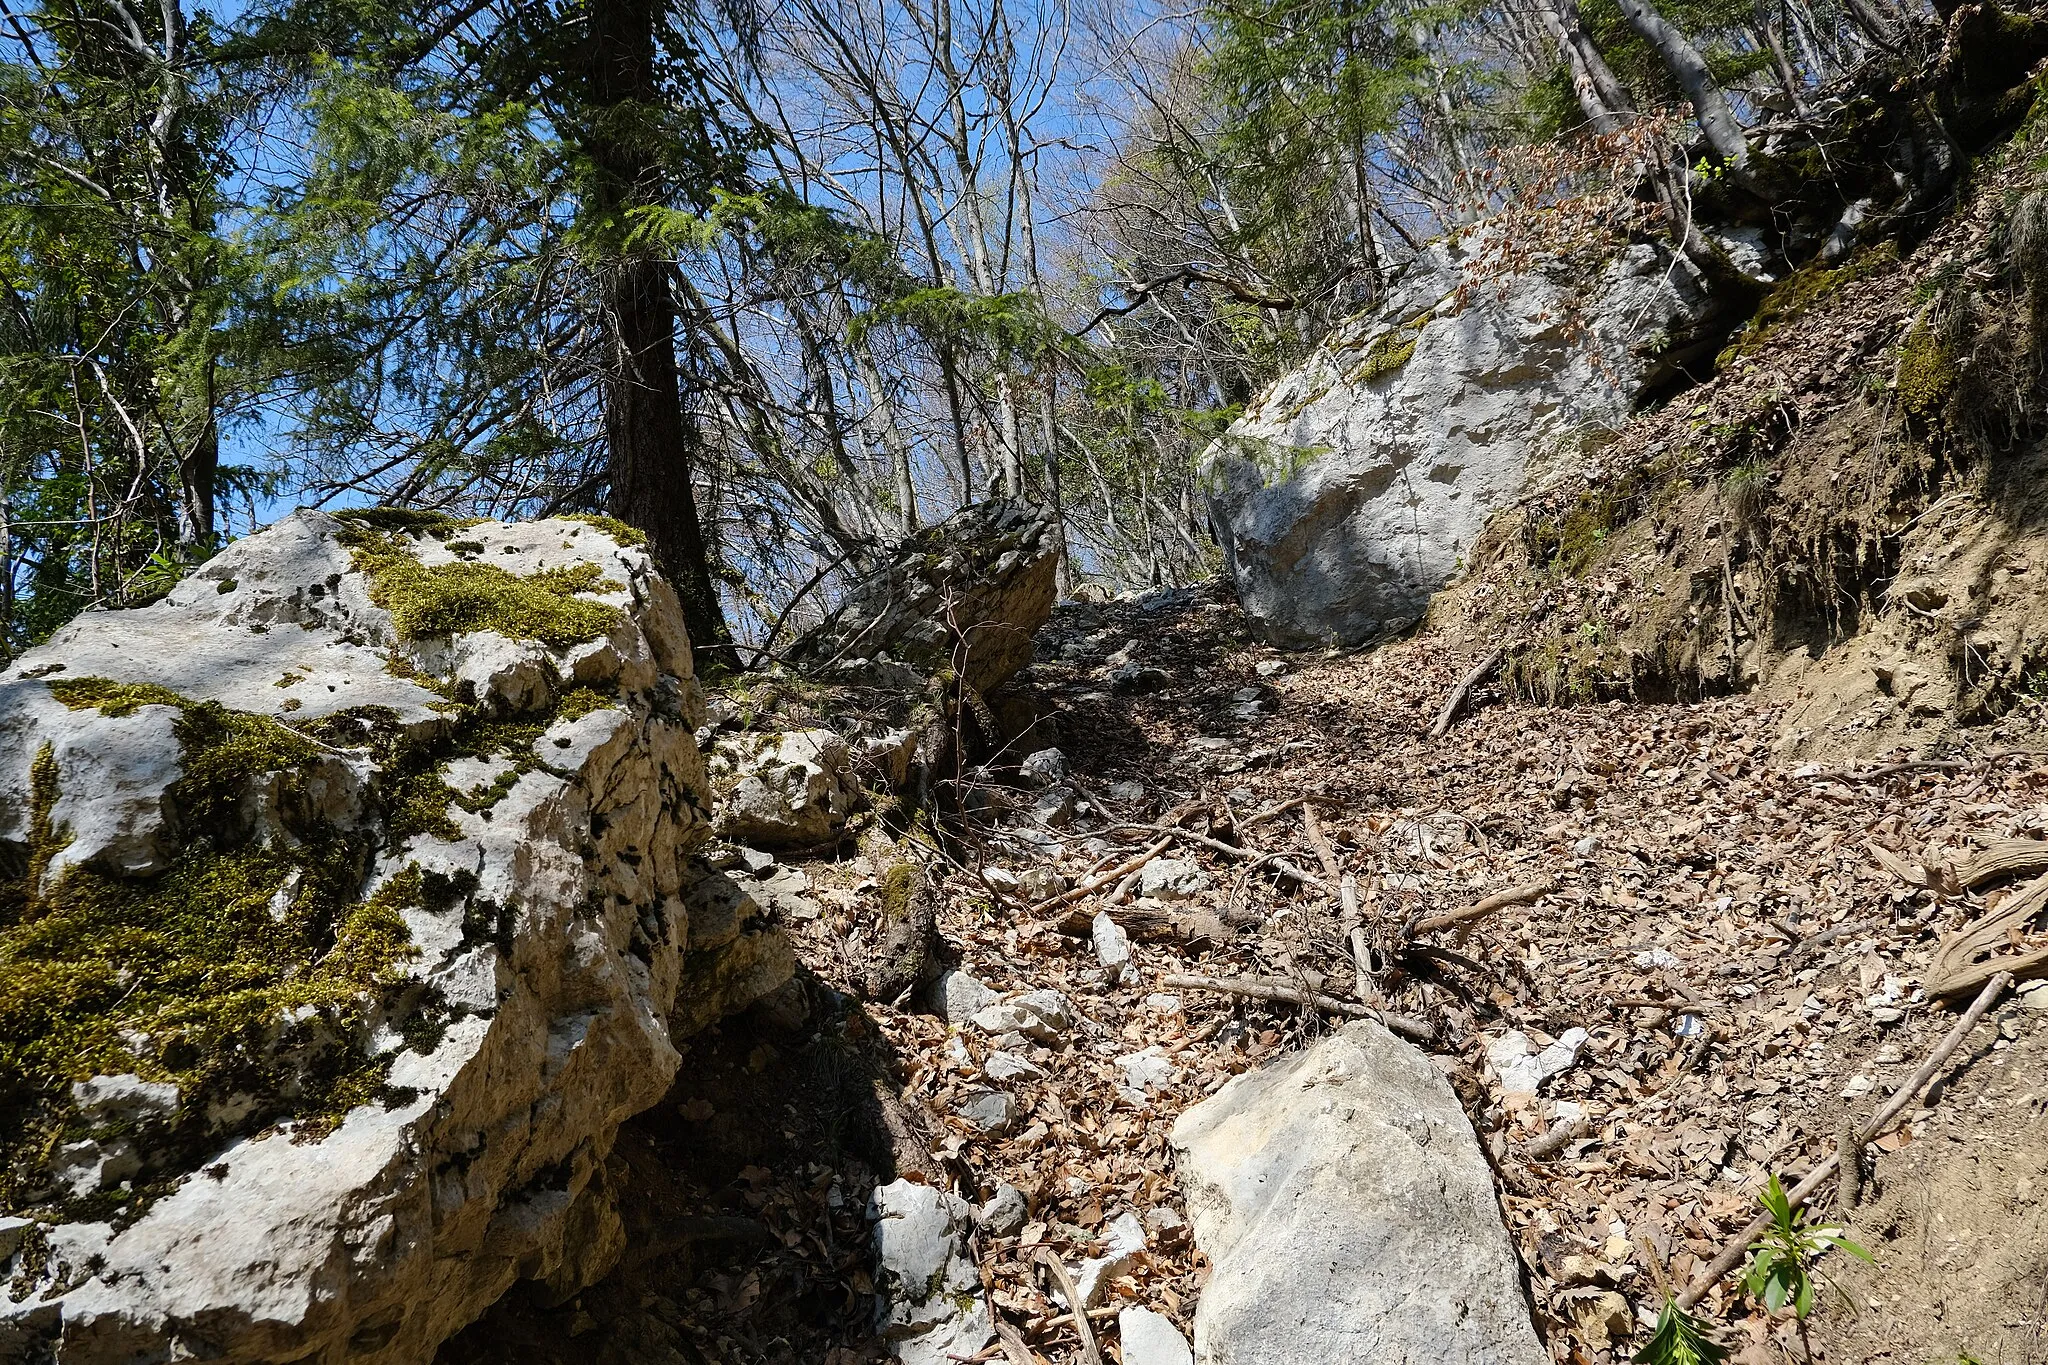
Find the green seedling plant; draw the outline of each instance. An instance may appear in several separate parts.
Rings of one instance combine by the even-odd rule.
[[[1633,1356],[1634,1365],[1721,1365],[1728,1359],[1728,1350],[1711,1337],[1704,1322],[1678,1305],[1674,1299],[1667,1297],[1649,1342]]]
[[[1839,1225],[1807,1223],[1804,1208],[1794,1208],[1777,1175],[1772,1175],[1760,1199],[1771,1218],[1771,1225],[1752,1245],[1744,1282],[1749,1294],[1774,1314],[1790,1303],[1796,1318],[1804,1320],[1813,1305],[1815,1277],[1821,1275],[1814,1264],[1829,1250],[1839,1249],[1874,1265],[1873,1256],[1863,1247],[1845,1236]]]

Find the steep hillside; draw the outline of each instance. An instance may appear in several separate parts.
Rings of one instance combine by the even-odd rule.
[[[1515,695],[1544,702],[1685,698],[1744,691],[1783,707],[1780,744],[1795,753],[1926,751],[1944,742],[2030,746],[2048,689],[2048,473],[2042,380],[2048,333],[2048,255],[2044,255],[2044,123],[2038,116],[1975,166],[1958,207],[1922,240],[1881,240],[1835,267],[1813,264],[1777,284],[1754,320],[1727,345],[1716,377],[1622,427],[1613,441],[1493,520],[1471,554],[1470,572],[1432,603],[1425,631],[1444,639],[1507,643],[1504,678]]]

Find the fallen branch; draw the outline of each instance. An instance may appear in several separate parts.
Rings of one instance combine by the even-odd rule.
[[[1530,902],[1554,890],[1554,882],[1546,881],[1513,887],[1491,894],[1473,905],[1450,913],[1418,920],[1408,930],[1411,938],[1452,928],[1484,917],[1508,906]]]
[[[1071,902],[1117,882],[1125,876],[1137,871],[1168,848],[1173,840],[1168,837],[1160,839],[1133,858],[1111,870],[1031,907],[1030,914],[1041,915],[1060,906]]]
[[[1423,1021],[1299,988],[1290,984],[1261,978],[1240,978],[1228,979],[1189,975],[1171,975],[1163,978],[1161,984],[1167,988],[1207,990],[1239,997],[1297,1004],[1352,1018],[1370,1019],[1380,1023],[1391,1032],[1419,1043],[1435,1043],[1437,1034],[1433,1027]]]
[[[1881,1136],[1894,1119],[1918,1095],[2014,979],[2002,971],[1993,976],[1946,1037],[1870,1121],[1855,1136],[1855,1146],[1859,1148]],[[1741,1261],[1749,1246],[1770,1226],[1771,1218],[1766,1213],[1753,1220],[1738,1233],[1677,1299],[1678,1307],[1689,1310]],[[1803,1205],[1839,1167],[1838,1157],[1830,1154],[1787,1193],[1791,1208]]]
[[[1132,937],[1142,941],[1173,941],[1188,943],[1203,939],[1218,942],[1228,937],[1228,930],[1221,918],[1206,910],[1178,910],[1137,905],[1106,905],[1100,910]],[[1086,938],[1092,934],[1095,913],[1084,906],[1066,911],[1056,925],[1058,931],[1069,936]]]
[[[1104,1365],[1104,1361],[1096,1341],[1093,1328],[1079,1290],[1060,1258],[1048,1247],[1040,1246],[1038,1258],[1051,1274],[1070,1307],[1071,1319],[1079,1335],[1084,1365]]]
[[[1963,887],[1967,889],[2006,875],[2033,874],[2048,870],[2048,839],[2010,839],[1996,841],[1984,846],[1957,870],[1957,877]]]
[[[995,1318],[992,1311],[991,1316],[1001,1349],[1009,1365],[1035,1365],[1034,1356],[1016,1330],[1007,1323]]]
[[[2048,964],[2048,950],[2040,950],[2020,956],[1976,961],[2010,943],[2048,903],[2048,875],[2043,875],[2026,884],[1961,931],[1943,936],[1924,977],[1928,996],[1938,998],[1967,994],[2001,971],[2025,978]]]
[[[1841,770],[1826,770],[1806,775],[1805,780],[1814,782],[1829,781],[1850,785],[1876,781],[1909,773],[1928,771],[1964,772],[1975,764],[1953,760],[1919,760],[1880,766],[1860,772]]]
[[[1494,648],[1455,686],[1428,733],[1431,739],[1441,739],[1448,733],[1469,693],[1500,665],[1507,653],[1507,646],[1503,645]]]

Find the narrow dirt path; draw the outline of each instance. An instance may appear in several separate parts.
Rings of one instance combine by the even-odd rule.
[[[1026,1197],[1024,1226],[978,1240],[992,1307],[1044,1361],[1078,1360],[1075,1330],[1032,1261],[1047,1246],[1073,1266],[1100,1252],[1126,1212],[1146,1230],[1147,1250],[1110,1283],[1100,1331],[1130,1302],[1190,1325],[1205,1270],[1186,1233],[1166,1137],[1180,1110],[1329,1026],[1304,1008],[1163,983],[1173,976],[1263,980],[1355,1002],[1361,986],[1341,884],[1352,883],[1368,958],[1367,1002],[1420,1022],[1498,1169],[1506,1223],[1528,1269],[1540,1328],[1558,1360],[1625,1360],[1664,1279],[1682,1283],[1752,1216],[1766,1174],[1797,1175],[1831,1152],[1844,1116],[1868,1117],[1953,1021],[1921,989],[1939,935],[2008,890],[2009,877],[1954,895],[1918,884],[1922,865],[1966,860],[1976,841],[2048,834],[2048,766],[2011,755],[1862,779],[1775,760],[1776,717],[1749,702],[1545,709],[1505,704],[1483,683],[1467,716],[1438,741],[1426,732],[1475,655],[1426,638],[1330,657],[1283,656],[1250,642],[1238,611],[1201,589],[1058,611],[1030,676],[1080,799],[1070,814],[1015,780],[988,788],[988,823],[946,878],[939,927],[963,970],[1003,995],[1053,989],[1073,1004],[1071,1028],[1001,1039],[912,1000],[854,1009],[834,1000],[878,931],[877,865],[861,858],[803,868],[822,914],[793,927],[825,1020],[744,1050],[710,1038],[670,1103],[635,1124],[627,1142],[694,1213],[702,1239],[764,1225],[766,1245],[682,1268],[660,1260],[611,1301],[533,1315],[541,1336],[580,1321],[584,1348],[557,1358],[602,1361],[626,1322],[668,1316],[676,1353],[616,1359],[856,1361],[875,1357],[862,1212],[868,1192],[921,1147],[938,1178],[985,1200],[1009,1183]],[[1865,1207],[1845,1216],[1879,1265],[1825,1267],[1844,1285],[1808,1324],[1817,1358],[2040,1360],[2048,1300],[2048,987],[2005,999],[1907,1121],[1873,1150]],[[1076,887],[1159,843],[1161,817],[1178,813],[1186,828],[1112,910],[1136,930],[1135,975],[1115,981],[1079,927],[1113,899],[1115,883],[1056,908],[1031,909],[1047,870]],[[1729,1283],[1705,1301],[1747,1364],[1801,1357],[1796,1327],[1751,1311]],[[1552,890],[1418,940],[1407,927],[1534,883]]]

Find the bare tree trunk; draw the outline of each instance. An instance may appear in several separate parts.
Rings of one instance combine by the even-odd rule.
[[[1810,117],[1810,109],[1805,98],[1803,85],[1785,50],[1778,20],[1760,6],[1758,17],[1758,27],[1764,43],[1771,56],[1774,69],[1794,115],[1802,119]]]
[[[1715,153],[1737,168],[1746,166],[1749,154],[1746,135],[1718,83],[1714,80],[1702,55],[1682,31],[1667,22],[1648,0],[1617,0],[1617,4],[1628,25],[1656,51],[1690,100],[1702,131]]]

